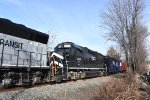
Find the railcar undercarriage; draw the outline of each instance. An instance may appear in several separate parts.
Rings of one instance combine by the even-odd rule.
[[[14,86],[18,85],[16,86],[32,85],[40,83],[50,82],[50,70],[41,68],[33,68],[29,70],[29,68],[1,68],[0,71],[2,72],[1,75],[0,81],[2,86],[6,86],[6,87],[10,86]]]

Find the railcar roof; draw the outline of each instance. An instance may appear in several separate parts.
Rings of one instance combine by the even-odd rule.
[[[45,44],[47,44],[49,36],[49,35],[46,34],[35,30],[27,27],[24,25],[15,23],[7,19],[1,18],[0,19],[0,33],[2,33],[18,37],[25,39],[34,41],[39,42]]]

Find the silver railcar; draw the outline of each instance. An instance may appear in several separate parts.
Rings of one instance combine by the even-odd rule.
[[[47,65],[48,59],[47,48],[47,44],[49,36],[48,35],[26,27],[26,26],[14,23],[9,20],[1,18],[0,19],[0,83],[4,86],[20,85],[29,84],[41,83],[42,82],[48,81],[49,70],[49,66]]]

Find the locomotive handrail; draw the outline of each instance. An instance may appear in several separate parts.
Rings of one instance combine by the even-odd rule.
[[[18,68],[18,64],[19,56],[19,49],[17,52],[17,65],[16,65]]]
[[[22,59],[22,58],[19,58],[19,62],[22,62],[22,65],[24,65],[25,62],[29,62],[29,59]],[[3,58],[3,61],[15,61],[12,59],[13,54],[6,54],[5,52],[4,55],[8,55],[11,56],[9,60],[7,60]],[[34,62],[40,62],[40,60],[35,60]],[[15,57],[16,55],[14,55]],[[1,53],[0,53],[1,54]],[[1,59],[0,59],[1,60]],[[33,63],[33,62],[32,63]]]
[[[19,50],[19,51],[26,52],[39,54],[46,55],[48,55],[43,53],[32,52],[24,50]],[[14,49],[17,51],[18,51],[18,50]]]
[[[51,56],[51,57],[55,56],[61,59],[64,59],[64,57],[54,52],[53,52]]]
[[[64,65],[56,61],[54,61],[49,64],[52,65],[53,63],[60,66],[60,67],[64,67],[62,66]]]
[[[3,63],[3,59],[4,47],[4,43],[3,45],[1,58],[1,67]]]
[[[2,64],[5,66],[14,66],[15,67],[17,65],[8,64]],[[18,65],[20,67],[28,67],[28,65]],[[41,67],[39,66],[30,66],[33,67]],[[44,67],[49,67],[47,66],[41,66]]]

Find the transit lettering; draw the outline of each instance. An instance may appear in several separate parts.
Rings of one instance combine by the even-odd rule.
[[[0,39],[0,45],[2,45],[15,48],[22,49],[23,43],[21,43],[13,41],[8,40]]]

